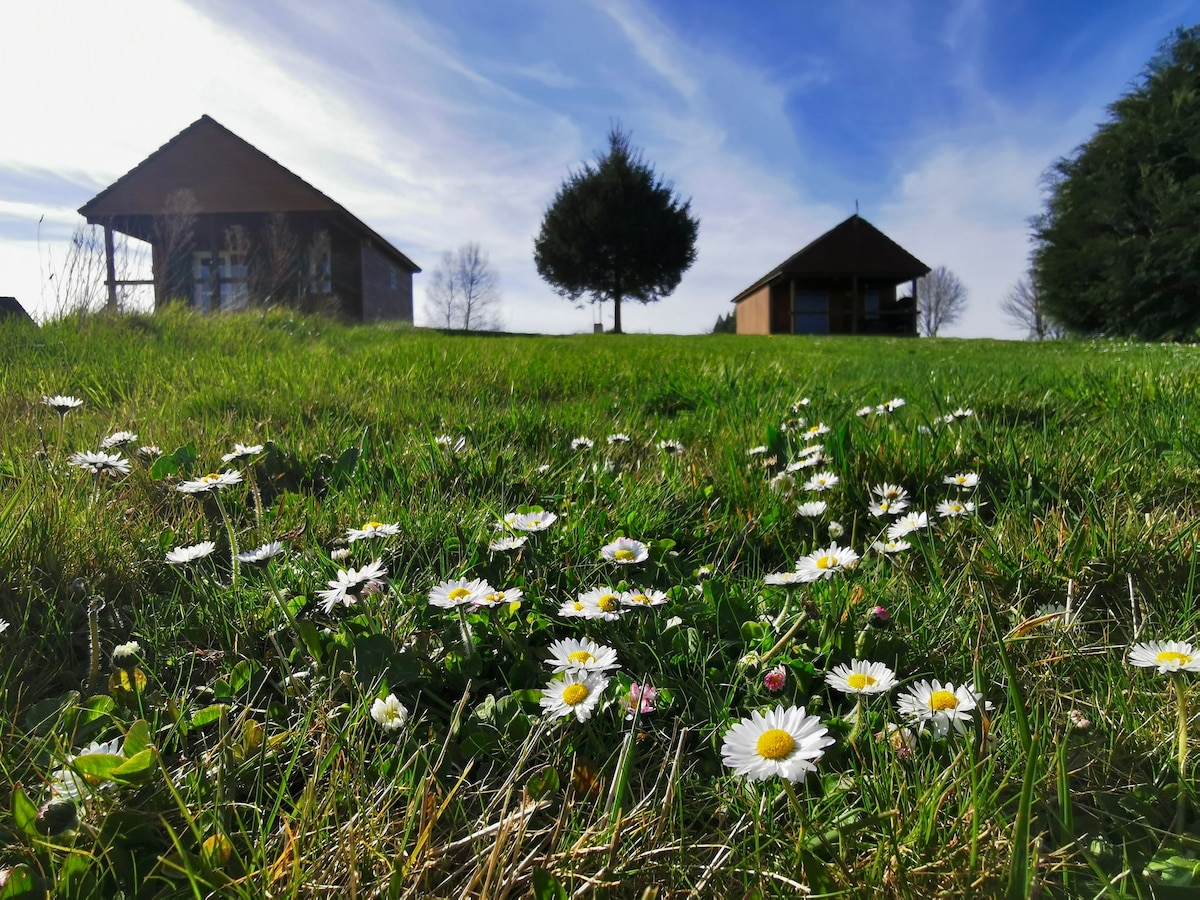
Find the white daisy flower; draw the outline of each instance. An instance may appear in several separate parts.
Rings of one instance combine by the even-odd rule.
[[[548,529],[558,518],[556,513],[545,511],[533,512],[518,515],[509,526],[518,531],[533,532],[539,532]]]
[[[222,456],[222,461],[226,463],[249,459],[263,452],[264,448],[263,444],[247,445],[235,442],[233,451]]]
[[[869,504],[869,511],[872,516],[878,518],[882,518],[891,515],[898,515],[904,512],[909,505],[907,500],[903,499],[890,499],[885,498],[877,500],[872,500]]]
[[[797,508],[797,514],[801,516],[810,518],[820,516],[826,511],[828,506],[826,502],[818,500],[799,504]]]
[[[562,639],[550,644],[548,663],[555,673],[571,672],[575,673],[602,672],[620,668],[615,649],[590,640]]]
[[[975,503],[968,501],[946,500],[938,503],[936,507],[936,511],[939,516],[943,518],[954,518],[967,516],[974,512],[975,508]]]
[[[349,558],[351,550],[347,547],[333,549],[330,553],[330,559],[333,561],[340,561]]]
[[[797,414],[802,411],[803,408],[811,404],[811,399],[808,397],[804,397],[794,403],[791,408],[793,413]]]
[[[666,593],[651,589],[641,588],[627,591],[622,594],[620,600],[623,605],[633,607],[649,607],[667,604],[668,600]]]
[[[792,475],[786,472],[781,472],[769,479],[768,484],[772,491],[787,496],[791,494],[795,488],[795,480]]]
[[[558,610],[558,615],[570,618],[591,618],[589,607],[581,597],[573,600],[564,601],[560,606]]]
[[[620,537],[601,548],[601,557],[607,561],[622,565],[636,564],[645,561],[648,557],[648,547],[645,543],[626,537]]]
[[[189,563],[208,556],[215,550],[215,543],[211,541],[205,541],[194,545],[174,548],[166,554],[166,561],[171,564],[178,565]]]
[[[917,531],[928,527],[928,517],[925,512],[915,511],[906,514],[889,526],[887,536],[889,540],[897,540]]]
[[[578,673],[569,672],[560,679],[551,680],[543,690],[543,695],[539,703],[549,717],[558,718],[573,715],[581,722],[589,719],[610,680],[599,672]]]
[[[133,640],[116,645],[113,649],[112,654],[112,659],[114,664],[121,665],[133,659],[141,654],[141,647],[139,641]]]
[[[589,438],[582,436],[572,439],[571,446],[572,450],[591,449],[594,445],[594,441]]]
[[[858,417],[865,417],[871,415],[874,410],[873,407],[868,405],[860,408],[856,410],[855,415]]]
[[[360,569],[339,570],[336,578],[328,581],[329,589],[315,592],[321,598],[323,611],[328,614],[339,602],[348,607],[357,603],[359,595],[369,590],[375,590],[382,586],[382,577],[388,572],[379,558]]]
[[[494,552],[515,550],[520,548],[529,540],[527,535],[519,536],[507,536],[495,539],[490,542],[488,546],[490,551]]]
[[[84,401],[73,396],[61,395],[49,396],[43,395],[41,399],[41,403],[51,408],[61,416],[64,416],[70,411],[83,405]]]
[[[723,762],[739,775],[744,775],[753,781],[765,780],[773,776],[779,776],[793,782],[803,781],[808,772],[814,771],[826,748],[835,742],[817,716],[808,715],[803,707],[775,707],[764,714],[757,711],[733,725],[725,735],[721,752]]]
[[[461,453],[466,448],[466,438],[462,436],[455,438],[447,434],[442,434],[435,437],[434,442],[445,452],[452,455]]]
[[[850,663],[837,666],[827,673],[825,680],[830,687],[847,694],[870,694],[886,692],[897,684],[894,672],[884,663],[853,659]]]
[[[977,473],[971,472],[944,476],[943,483],[949,485],[953,485],[961,488],[968,489],[975,488],[979,482],[979,477]]]
[[[797,563],[796,570],[802,582],[811,582],[830,578],[834,575],[856,565],[859,559],[858,553],[850,548],[843,548],[834,543],[830,547],[818,550],[800,559]]]
[[[409,717],[409,711],[398,699],[394,693],[390,693],[385,699],[376,698],[372,704],[370,711],[371,718],[386,731],[394,731],[403,727]]]
[[[683,453],[685,448],[683,444],[677,440],[671,439],[658,441],[658,449],[671,455],[679,455]]]
[[[138,447],[136,453],[141,457],[148,459],[155,459],[161,456],[162,452],[160,447],[156,445],[143,445]]]
[[[804,578],[799,571],[793,570],[776,573],[770,573],[764,576],[763,580],[765,585],[772,586],[789,586],[806,582],[808,579]]]
[[[10,623],[6,620],[0,618],[0,633],[4,632],[10,627]]]
[[[802,457],[790,463],[786,466],[785,471],[792,473],[808,468],[814,467],[828,460],[819,453]]]
[[[477,606],[491,607],[506,604],[515,603],[519,605],[523,598],[523,592],[520,588],[493,589],[471,601]]]
[[[1181,671],[1200,672],[1200,656],[1191,643],[1182,641],[1153,641],[1133,644],[1129,650],[1128,659],[1131,665],[1148,668],[1156,668],[1161,675]]]
[[[138,437],[136,433],[125,431],[118,431],[101,440],[101,449],[112,449],[126,446],[136,441]]]
[[[900,485],[884,482],[871,488],[871,493],[882,500],[897,501],[907,501],[909,496],[908,491]]]
[[[971,408],[966,408],[958,407],[951,415],[956,419],[966,418],[974,416],[974,410]]]
[[[235,556],[239,563],[258,564],[266,562],[284,551],[284,545],[278,541],[272,541],[258,547],[253,550],[241,552]]]
[[[838,521],[834,520],[829,522],[827,526],[828,533],[831,539],[837,539],[843,536],[845,532],[845,527]]]
[[[67,800],[77,803],[98,789],[111,786],[111,782],[101,781],[94,777],[81,775],[73,767],[74,762],[82,757],[97,756],[122,756],[123,738],[119,737],[106,742],[92,742],[77,753],[69,755],[64,761],[64,766],[50,773],[49,792],[51,800]]]
[[[821,472],[813,475],[803,486],[805,490],[818,492],[828,490],[837,485],[841,481],[837,475],[830,472]]]
[[[874,541],[870,547],[877,552],[887,554],[895,554],[910,549],[912,545],[908,542],[898,539],[883,541]]]
[[[937,739],[945,739],[951,728],[960,733],[966,730],[966,723],[971,722],[971,711],[976,708],[983,695],[976,693],[972,682],[956,687],[951,683],[944,684],[936,679],[931,682],[924,679],[912,685],[896,699],[899,714],[922,731],[929,726]]]
[[[453,608],[470,603],[477,604],[494,591],[493,587],[484,579],[456,579],[442,582],[431,589],[428,595],[429,605],[441,608]]]
[[[905,405],[906,401],[902,398],[895,398],[882,404],[883,411],[890,413]]]
[[[400,528],[399,523],[387,523],[373,520],[365,523],[361,529],[347,529],[347,540],[352,543],[359,540],[383,538],[399,534]]]
[[[226,470],[220,473],[210,473],[199,479],[182,482],[177,488],[178,492],[195,494],[217,490],[242,482],[244,476],[237,470]]]
[[[608,444],[612,445],[620,443],[628,443],[631,439],[629,435],[624,433],[614,433],[609,435],[606,440]]]
[[[751,448],[746,451],[747,455],[752,456],[756,456],[766,454],[768,451],[768,447],[764,445],[761,445]]]
[[[130,462],[119,454],[110,454],[99,452],[82,451],[71,454],[68,460],[70,464],[86,470],[97,476],[105,475],[114,478],[130,474],[131,468]]]
[[[806,440],[811,440],[822,435],[829,433],[831,429],[823,421],[808,427],[801,432],[801,436]]]
[[[613,621],[619,619],[623,611],[621,604],[621,595],[609,587],[603,586],[586,592],[580,595],[578,599],[584,608],[583,617]]]

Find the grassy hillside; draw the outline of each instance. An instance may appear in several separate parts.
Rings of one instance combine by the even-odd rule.
[[[168,896],[646,896],[795,896],[800,883],[817,895],[1138,895],[1153,885],[1189,882],[1200,841],[1190,748],[1191,648],[1169,648],[1172,674],[1129,664],[1131,644],[1194,636],[1200,359],[1192,347],[822,338],[453,335],[346,325],[276,313],[204,319],[181,314],[0,328],[0,619],[0,808],[0,857],[11,896]],[[833,740],[805,779],[752,781],[722,763],[729,729],[751,713],[795,706],[819,718]],[[590,710],[552,703],[576,677],[552,675],[551,644],[586,637],[614,651],[619,667],[588,683]],[[871,515],[871,487],[899,484],[928,519],[896,554],[871,549],[900,516]],[[962,730],[906,719],[897,702],[928,678],[953,684]],[[825,675],[854,659],[886,663],[901,683],[860,699],[837,690]],[[618,607],[608,619],[563,615],[559,607],[593,591],[666,596],[663,605]],[[494,605],[438,606],[439,583],[482,578],[507,595]],[[782,576],[837,543],[862,559],[810,583]],[[130,471],[96,475],[75,463],[120,431],[137,434],[119,453]],[[647,559],[626,565],[604,559],[601,549],[623,535],[646,545]],[[555,512],[545,530],[496,529],[507,513]],[[84,401],[61,416],[40,400],[55,394]],[[630,720],[631,685],[658,691]],[[281,552],[258,562],[233,559],[276,540]],[[815,473],[837,476],[829,491],[804,488]],[[515,550],[488,549],[502,535],[527,538]],[[800,516],[798,506],[820,499],[826,510]],[[198,479],[227,471],[228,488]]]

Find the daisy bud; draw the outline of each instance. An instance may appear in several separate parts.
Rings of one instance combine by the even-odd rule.
[[[786,681],[786,671],[782,665],[778,665],[764,675],[764,685],[770,692],[777,692],[782,690]]]

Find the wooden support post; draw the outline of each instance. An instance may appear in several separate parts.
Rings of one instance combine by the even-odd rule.
[[[114,244],[112,228],[110,224],[105,224],[104,229],[104,234],[108,296],[107,309],[111,312],[117,312],[117,301],[115,271]]]

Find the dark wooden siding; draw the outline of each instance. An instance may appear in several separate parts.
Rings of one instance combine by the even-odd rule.
[[[369,242],[363,241],[361,250],[362,294],[361,314],[363,321],[391,320],[412,323],[413,317],[412,272],[402,268],[379,252]]]

